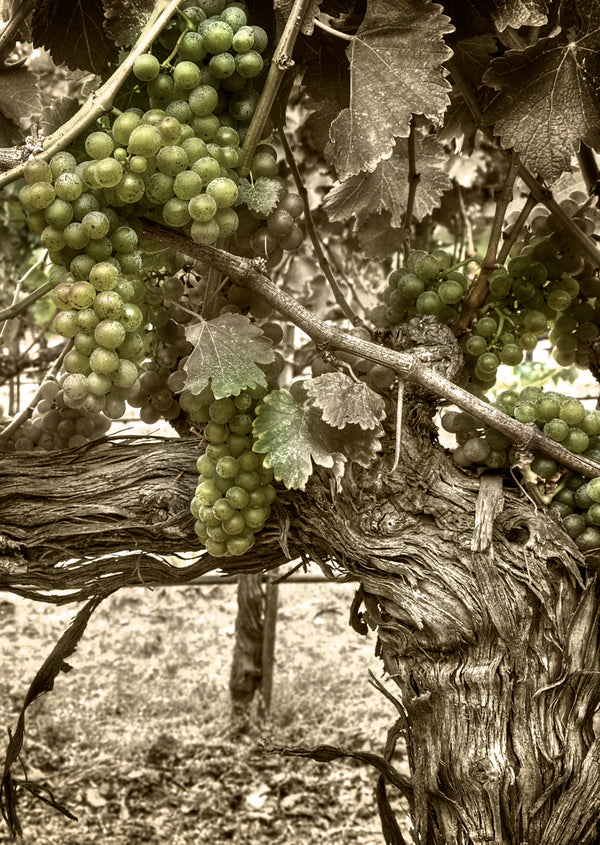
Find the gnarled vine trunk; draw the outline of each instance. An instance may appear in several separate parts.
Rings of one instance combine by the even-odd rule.
[[[355,628],[376,627],[379,656],[396,686],[411,769],[411,783],[405,787],[419,844],[475,845],[488,842],[516,845],[582,845],[597,842],[600,805],[600,743],[593,731],[593,717],[600,695],[597,577],[552,516],[534,507],[513,484],[503,488],[501,476],[472,477],[455,468],[440,448],[431,443],[427,427],[404,431],[400,464],[393,474],[385,474],[383,462],[371,471],[349,472],[341,491],[322,473],[312,476],[306,494],[282,493],[282,511],[263,534],[252,557],[211,559],[207,554],[180,570],[158,556],[196,548],[188,506],[196,481],[194,465],[201,446],[197,439],[106,443],[55,456],[48,467],[46,455],[6,456],[0,464],[0,588],[48,600],[48,590],[64,590],[61,601],[79,599],[127,584],[189,579],[216,567],[230,571],[255,572],[277,566],[288,555],[309,554],[329,572],[356,579],[361,585],[351,612]]]

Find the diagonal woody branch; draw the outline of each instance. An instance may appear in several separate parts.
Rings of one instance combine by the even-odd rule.
[[[214,247],[199,245],[187,238],[155,223],[144,220],[144,232],[152,239],[217,268],[228,275],[232,281],[245,286],[265,299],[270,305],[304,331],[320,346],[345,351],[388,367],[404,378],[422,387],[457,406],[506,435],[517,445],[548,456],[564,466],[586,477],[600,477],[600,464],[574,453],[547,437],[534,425],[522,424],[425,366],[417,356],[405,352],[401,352],[355,337],[336,327],[325,323],[283,290],[277,288],[256,261],[229,254]]]

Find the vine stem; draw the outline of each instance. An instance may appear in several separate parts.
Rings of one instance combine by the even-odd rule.
[[[524,165],[520,164],[518,170],[518,175],[526,185],[531,193],[538,202],[544,204],[560,223],[569,235],[579,246],[588,259],[595,267],[600,266],[600,251],[589,236],[584,233],[554,198],[551,191]],[[496,142],[490,129],[484,125],[483,115],[476,98],[468,83],[454,60],[450,59],[447,64],[456,85],[471,112],[477,126],[495,146],[502,150]]]
[[[46,383],[54,379],[58,372],[64,358],[73,345],[73,340],[69,339],[65,344],[60,354],[50,369],[46,374],[27,407],[11,420],[9,424],[0,431],[0,442],[6,439],[17,429],[27,421],[32,415],[35,408],[42,398],[42,391]]]
[[[279,127],[278,133],[283,146],[286,159],[298,191],[304,203],[304,211],[307,228],[319,265],[329,283],[335,299],[345,315],[355,326],[364,324],[345,297],[335,277],[328,259],[324,252],[318,232],[316,228],[310,207],[307,191],[299,171],[288,140],[283,127]]]
[[[252,160],[257,145],[261,137],[265,123],[268,118],[276,96],[285,74],[294,64],[292,55],[296,40],[307,12],[314,0],[295,0],[278,44],[274,52],[266,79],[263,88],[241,149],[241,154],[238,171],[241,176],[245,176],[249,173]]]
[[[537,201],[530,193],[514,224],[510,229],[506,238],[497,256],[497,263],[502,266],[507,259],[511,249],[518,238],[520,232],[533,210],[538,205]]]
[[[544,454],[577,473],[587,477],[600,477],[600,464],[573,452],[547,437],[535,425],[521,423],[425,366],[418,356],[404,352],[399,352],[359,338],[323,321],[305,308],[285,291],[277,288],[262,269],[264,262],[244,258],[226,253],[214,247],[199,245],[187,238],[155,223],[143,219],[144,231],[149,237],[174,249],[218,268],[238,284],[244,285],[262,297],[274,308],[306,333],[321,347],[349,352],[363,359],[374,361],[395,371],[399,376],[415,383],[453,404],[504,434],[519,447]]]
[[[498,246],[501,238],[503,224],[507,208],[512,198],[514,185],[517,176],[519,165],[517,153],[513,152],[507,174],[503,185],[496,198],[495,212],[485,257],[476,281],[469,291],[458,318],[453,327],[454,334],[458,336],[463,333],[470,324],[475,313],[484,303],[489,291],[489,277],[497,265],[497,258]]]
[[[158,0],[152,15],[146,24],[138,40],[126,58],[105,83],[92,94],[75,115],[44,140],[44,150],[32,158],[47,160],[58,151],[63,149],[88,126],[112,107],[112,102],[119,89],[128,76],[137,57],[146,52],[183,0]],[[26,161],[0,175],[0,188],[14,181],[22,176]]]
[[[13,14],[0,34],[0,63],[2,63],[14,45],[14,38],[20,26],[25,20],[36,5],[36,0],[21,0],[18,8],[14,10]]]
[[[316,16],[313,20],[314,25],[318,28],[327,33],[335,37],[351,42],[354,40],[355,36],[340,31],[335,29],[322,21]]]
[[[410,246],[410,229],[415,203],[417,189],[420,181],[420,175],[417,170],[416,165],[416,148],[415,125],[414,116],[411,116],[410,128],[407,147],[408,149],[408,161],[407,178],[408,188],[407,201],[403,223],[403,227],[407,234],[407,238],[404,247],[404,256],[406,261],[408,257]]]
[[[0,311],[0,321],[5,323],[0,329],[0,341],[5,333],[6,326],[6,322],[19,314],[31,304],[39,299],[55,286],[49,280],[43,284],[21,300],[18,299],[21,290],[28,277],[40,267],[45,261],[49,252],[45,249],[38,259],[24,274],[17,282],[12,304],[2,311]]]

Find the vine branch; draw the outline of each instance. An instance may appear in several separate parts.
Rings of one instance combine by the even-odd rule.
[[[513,196],[514,183],[517,176],[519,166],[517,154],[513,152],[505,181],[497,195],[495,212],[485,257],[482,263],[480,271],[475,282],[469,291],[453,330],[457,336],[463,333],[470,324],[474,314],[484,303],[489,291],[489,277],[497,265],[497,258],[498,246],[501,238],[503,225],[507,208]]]
[[[32,157],[47,160],[53,155],[68,146],[79,134],[95,120],[110,110],[114,97],[127,78],[137,57],[147,51],[183,0],[158,0],[152,15],[142,31],[138,40],[126,58],[106,82],[93,93],[75,115],[44,140],[44,151]],[[0,188],[14,181],[22,176],[26,161],[22,161],[16,166],[0,175]]]
[[[258,142],[278,91],[285,74],[294,64],[292,57],[294,46],[301,27],[312,0],[295,0],[278,44],[274,52],[268,74],[242,146],[238,170],[240,176],[246,176],[249,172],[253,156]]]
[[[304,211],[307,227],[307,231],[311,240],[319,265],[330,286],[336,301],[346,316],[355,325],[365,325],[346,299],[334,275],[329,261],[323,250],[320,238],[315,226],[308,199],[308,193],[301,177],[286,135],[282,127],[280,127],[278,133],[283,146],[286,159],[298,191],[304,203]]]
[[[158,242],[219,268],[238,284],[244,285],[264,298],[270,305],[304,331],[321,347],[342,350],[390,368],[400,375],[464,410],[504,434],[519,447],[544,454],[577,473],[587,477],[600,477],[600,464],[573,452],[547,437],[534,425],[521,423],[425,366],[417,356],[404,352],[399,352],[353,336],[335,326],[327,324],[309,311],[286,292],[277,288],[256,261],[229,254],[215,248],[196,244],[187,238],[148,220],[143,220],[144,232]]]

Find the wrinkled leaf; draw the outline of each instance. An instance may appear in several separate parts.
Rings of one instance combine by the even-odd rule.
[[[380,161],[373,173],[361,172],[331,189],[324,199],[323,205],[331,221],[346,221],[355,216],[358,226],[371,215],[390,211],[390,224],[398,228],[403,226],[409,187],[408,156],[408,140],[398,139],[391,159]],[[416,165],[419,177],[415,198],[413,217],[419,222],[440,204],[441,196],[453,186],[448,175],[442,168],[447,160],[435,138],[429,137],[422,142],[417,136],[415,140],[416,154]]]
[[[331,126],[331,138],[334,148],[334,162],[339,178],[344,179],[363,170],[373,171],[379,162],[391,155],[396,136],[407,137],[412,114],[423,114],[436,122],[447,108],[449,85],[445,79],[442,64],[452,54],[443,41],[443,35],[452,31],[449,18],[441,13],[441,6],[420,0],[370,0],[364,20],[347,50],[351,68],[351,89],[349,106],[340,113]]]
[[[499,32],[509,27],[517,29],[523,26],[543,26],[547,21],[547,0],[493,0],[492,17]]]
[[[314,405],[321,409],[323,421],[341,430],[349,424],[357,424],[364,430],[379,428],[379,423],[385,418],[385,404],[383,398],[363,382],[357,382],[345,373],[336,372],[326,374],[305,381],[304,385],[310,399]]]
[[[66,64],[70,69],[80,68],[99,74],[104,70],[111,61],[115,61],[118,55],[116,46],[108,37],[104,29],[104,9],[101,0],[45,0],[41,0],[34,12],[32,19],[32,34],[34,47],[43,47],[49,51],[56,64]]]
[[[340,456],[334,456],[330,443],[330,435],[335,430],[323,422],[318,411],[305,405],[299,405],[288,390],[276,390],[268,394],[259,407],[253,426],[254,434],[257,439],[253,447],[255,451],[266,454],[265,465],[272,467],[276,479],[283,482],[289,489],[305,489],[306,483],[313,470],[312,461],[321,466],[332,468]]]
[[[238,185],[238,204],[244,205],[250,210],[262,215],[268,215],[276,206],[280,199],[284,189],[280,182],[266,177],[260,177],[252,183],[246,179],[241,179]]]
[[[0,68],[0,110],[5,117],[17,124],[30,125],[32,117],[39,115],[42,107],[41,95],[36,75],[23,66],[16,68]]]
[[[23,142],[23,131],[11,120],[0,113],[0,146],[8,148]]]
[[[269,364],[275,359],[271,341],[263,335],[262,331],[246,317],[240,314],[227,313],[209,321],[205,321],[186,327],[186,338],[195,345],[185,365],[186,377],[185,389],[197,395],[208,385],[210,378],[213,392],[216,398],[239,394],[243,389],[266,385],[265,374],[258,364]]]
[[[571,39],[564,32],[554,37],[541,39],[538,43],[524,50],[510,50],[502,58],[495,60],[484,78],[485,83],[500,90],[485,113],[486,122],[493,126],[505,148],[513,147],[519,152],[524,163],[538,175],[552,183],[571,166],[571,159],[581,140],[594,149],[600,149],[600,96],[598,86],[600,75],[600,8],[591,0],[579,0],[577,7],[580,13],[580,28]]]
[[[104,26],[107,35],[118,46],[129,46],[135,43],[150,16],[155,5],[154,0],[104,0],[104,6],[106,20]]]

